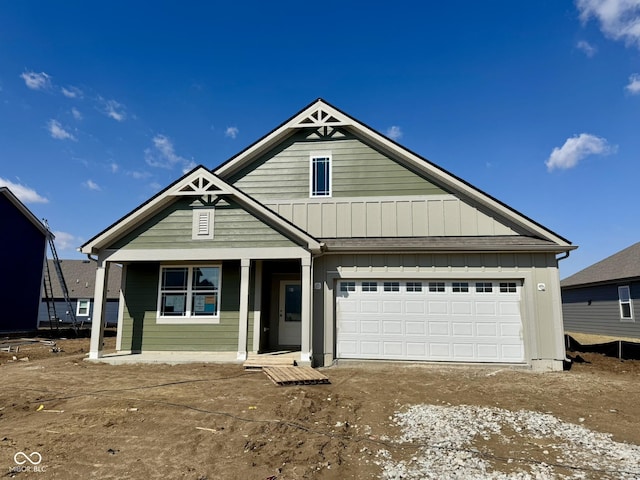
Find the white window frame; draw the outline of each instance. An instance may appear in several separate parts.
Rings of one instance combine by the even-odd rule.
[[[222,282],[222,265],[219,263],[207,263],[205,264],[191,264],[193,265],[171,264],[161,265],[159,270],[158,289],[158,294],[156,320],[156,324],[178,324],[182,325],[189,324],[220,324],[220,313]],[[204,268],[214,267],[219,269],[218,278],[216,311],[214,315],[192,315],[193,304],[193,294],[194,292],[192,282],[194,268]],[[185,311],[185,315],[162,316],[162,309],[162,296],[163,290],[162,286],[163,278],[163,271],[168,268],[187,268],[187,274],[186,299]]]
[[[311,152],[309,163],[309,192],[310,198],[328,198],[332,197],[332,185],[333,187],[332,170],[333,164],[331,152],[329,151],[324,151],[322,152]],[[328,186],[327,190],[322,193],[318,193],[314,184],[314,168],[315,160],[319,159],[327,159],[328,163],[328,173],[327,171]]]
[[[212,208],[193,208],[192,231],[192,240],[210,240],[214,238],[214,214],[215,210]]]
[[[89,299],[78,299],[77,301],[76,316],[87,316],[87,318],[90,314],[91,308],[91,300]],[[80,306],[84,303],[86,304],[86,313],[81,313],[82,309],[84,308]]]
[[[633,301],[631,297],[630,286],[626,285],[624,286],[619,286],[618,289],[619,302],[620,320],[622,322],[635,322],[634,316],[633,305]],[[629,310],[630,316],[624,316],[623,305],[629,305]],[[626,291],[626,295],[622,294]]]

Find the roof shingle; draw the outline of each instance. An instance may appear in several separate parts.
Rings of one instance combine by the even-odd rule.
[[[601,283],[633,278],[640,277],[640,241],[572,275],[561,281],[561,287],[569,287],[588,284]]]

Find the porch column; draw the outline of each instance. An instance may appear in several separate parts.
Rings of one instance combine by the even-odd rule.
[[[105,325],[106,298],[108,277],[108,262],[104,261],[98,260],[98,265],[96,271],[96,277],[94,295],[94,306],[92,320],[89,359],[97,359],[103,357],[103,344]]]
[[[250,258],[241,258],[240,288],[239,323],[237,360],[243,361],[247,359],[247,345],[249,297]]]
[[[254,316],[253,335],[253,342],[252,351],[257,353],[260,349],[260,341],[262,325],[261,324],[262,287],[262,273],[263,261],[258,259],[255,263],[255,267],[254,288],[255,288],[253,312]]]
[[[301,285],[302,289],[301,294],[301,362],[307,363],[311,363],[311,291],[312,287],[311,270],[311,256],[301,259],[302,272],[301,279]]]

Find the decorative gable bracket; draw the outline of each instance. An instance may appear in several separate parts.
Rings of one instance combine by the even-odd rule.
[[[306,115],[300,118],[290,126],[294,128],[317,127],[333,127],[351,124],[337,112],[331,112],[325,105],[319,105],[317,108],[309,112],[305,112]]]
[[[176,186],[173,191],[169,192],[169,195],[174,196],[198,196],[213,195],[218,196],[231,194],[232,193],[222,186],[215,184],[210,177],[208,178],[204,175],[201,174],[193,177],[189,177],[183,182]]]

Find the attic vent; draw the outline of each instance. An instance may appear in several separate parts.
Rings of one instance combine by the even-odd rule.
[[[213,233],[214,211],[213,209],[204,209],[200,208],[193,211],[192,239],[196,240],[199,239],[213,239]]]

